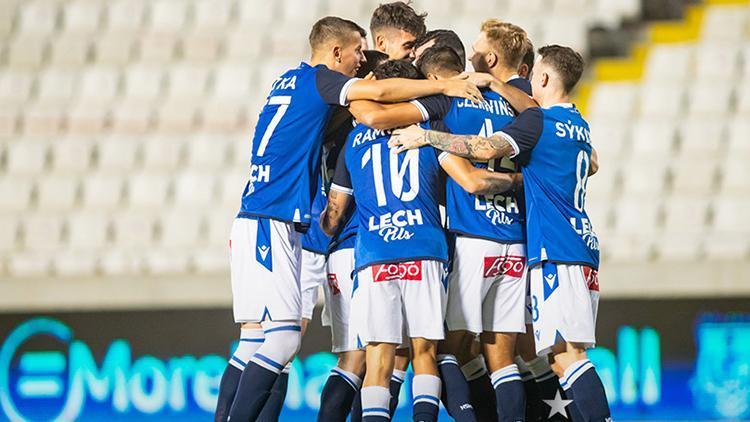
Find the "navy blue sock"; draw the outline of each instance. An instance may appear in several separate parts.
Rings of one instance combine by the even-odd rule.
[[[439,399],[441,388],[441,381],[439,377],[433,375],[423,374],[414,375],[412,382],[412,394],[414,399],[413,410],[413,421],[418,422],[436,422],[439,410]]]
[[[404,381],[405,376],[406,372],[394,369],[389,385],[389,389],[391,397],[389,403],[389,412],[391,417],[393,417],[399,402],[399,398],[401,387]]]
[[[571,403],[565,409],[567,413],[567,419],[573,422],[586,422],[583,416],[578,408],[575,404]],[[564,399],[568,399],[573,400],[573,392],[570,390],[565,391],[561,389],[561,397]]]
[[[603,385],[591,362],[587,358],[574,363],[566,369],[560,383],[563,388],[573,401],[572,405],[575,405],[578,410],[585,421],[590,421],[597,422],[609,420],[611,415]]]
[[[350,422],[362,422],[362,410],[361,393],[361,389],[356,392],[354,400],[352,404],[350,416]]]
[[[361,383],[360,378],[349,372],[336,367],[331,372],[321,394],[321,406],[318,415],[318,421],[325,422],[329,421],[336,422],[344,422],[352,406],[355,396],[360,389]]]
[[[275,381],[268,398],[256,422],[277,422],[280,418],[287,391],[289,374],[286,372],[282,372]]]
[[[468,384],[461,370],[455,357],[451,355],[437,355],[438,369],[442,384],[441,394],[441,398],[449,415],[459,422],[477,421],[471,401],[471,397]]]
[[[541,410],[542,408],[539,404],[544,402],[541,402],[539,387],[530,372],[521,374],[524,387],[524,391],[526,396],[526,422],[539,422],[547,419],[547,414]]]
[[[240,369],[231,364],[227,364],[227,365],[220,381],[219,394],[216,411],[214,417],[214,422],[226,422],[229,415],[229,411],[235,396],[242,373]]]
[[[511,364],[492,373],[491,377],[497,402],[498,421],[507,422],[523,421],[525,416],[525,396],[523,384],[516,364]]]
[[[279,374],[250,361],[243,371],[234,400],[229,413],[230,419],[234,422],[241,421],[243,422],[256,420],[268,398],[271,390]]]
[[[489,374],[485,373],[477,378],[467,382],[471,393],[472,403],[478,420],[482,422],[493,422],[497,421],[496,399]]]

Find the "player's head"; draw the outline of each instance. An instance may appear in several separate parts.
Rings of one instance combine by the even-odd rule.
[[[550,45],[542,47],[538,51],[538,56],[534,65],[531,78],[532,91],[536,99],[539,92],[538,100],[543,100],[545,96],[553,95],[559,97],[565,97],[569,95],[579,80],[583,72],[583,68],[584,62],[582,56],[571,48],[558,45]]]
[[[375,49],[388,54],[390,59],[404,59],[410,55],[415,39],[426,32],[426,27],[424,21],[427,13],[419,14],[407,3],[398,1],[379,5],[373,13],[370,23],[370,30],[372,34]]]
[[[314,24],[309,36],[309,41],[312,51],[313,61],[324,63],[331,69],[353,77],[363,61],[362,48],[362,37],[366,37],[366,31],[355,23],[345,19],[329,16],[319,20]]]
[[[415,66],[413,66],[409,61],[401,59],[403,60],[389,60],[379,65],[373,69],[373,74],[377,80],[392,78],[419,79],[423,79],[424,77]]]
[[[465,49],[462,42],[456,33],[452,30],[440,29],[432,30],[417,38],[414,44],[413,55],[414,60],[418,60],[425,50],[433,46],[448,47],[452,48],[458,55],[465,64],[466,60],[466,56]]]
[[[417,66],[421,73],[428,79],[444,79],[453,77],[463,72],[465,68],[465,63],[452,48],[445,46],[432,46],[424,51],[417,62]]]
[[[533,45],[529,40],[526,52],[523,57],[521,63],[518,68],[518,75],[522,78],[526,79],[530,79],[530,75],[534,64],[535,54]]]
[[[376,50],[364,50],[363,53],[365,60],[357,72],[356,77],[363,78],[373,71],[373,69],[384,62],[388,61],[388,56],[384,53],[380,52]]]
[[[529,45],[526,32],[521,28],[512,24],[494,19],[489,19],[482,23],[480,33],[472,48],[473,52],[470,58],[475,71],[492,73],[493,71],[516,72]]]

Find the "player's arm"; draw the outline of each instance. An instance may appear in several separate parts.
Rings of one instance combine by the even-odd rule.
[[[397,78],[378,80],[355,80],[347,90],[346,101],[371,100],[379,102],[396,102],[405,101],[437,94],[464,98],[474,102],[479,102],[483,99],[480,91],[474,83],[465,79],[429,80],[416,80]]]
[[[510,81],[507,83],[499,80],[490,74],[478,72],[473,72],[468,74],[468,79],[473,82],[478,86],[486,86],[506,99],[515,110],[520,113],[531,107],[538,107],[538,103],[530,96],[530,93],[525,92],[516,86]]]
[[[591,176],[597,173],[599,169],[598,156],[597,150],[592,148],[592,150],[590,158],[590,163],[588,175]]]
[[[519,173],[500,173],[478,168],[471,164],[470,160],[444,152],[440,156],[440,162],[441,166],[451,178],[459,184],[463,189],[472,194],[492,194],[501,193],[516,188],[520,184],[522,179]]]
[[[495,134],[489,137],[474,135],[457,135],[431,130],[426,130],[417,126],[413,126],[395,131],[389,142],[389,146],[399,152],[420,147],[426,145],[430,145],[438,149],[466,158],[484,161],[495,158],[508,157],[514,157],[523,152],[528,152],[532,150],[541,135],[542,130],[543,118],[541,111],[537,108],[531,108],[522,113],[510,124]]]
[[[348,108],[358,121],[369,127],[382,130],[402,127],[433,119],[443,119],[448,112],[452,102],[449,97],[442,95],[429,96],[431,97],[420,98],[407,103],[383,104],[366,100],[353,101]]]
[[[327,235],[332,236],[336,234],[340,229],[341,225],[345,222],[347,214],[347,210],[352,200],[352,195],[353,191],[350,175],[346,166],[346,145],[340,152],[337,160],[336,167],[331,186],[328,194],[326,207],[321,214],[320,219],[321,228]]]
[[[329,236],[333,236],[339,231],[341,226],[346,220],[346,212],[351,202],[351,194],[345,193],[337,189],[333,184],[328,194],[328,202],[320,217],[321,230]]]

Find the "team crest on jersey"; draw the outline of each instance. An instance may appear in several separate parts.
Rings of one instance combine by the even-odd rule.
[[[340,290],[336,274],[332,273],[328,273],[327,276],[327,282],[330,289],[333,295],[337,295],[341,293]]]
[[[490,256],[484,258],[484,278],[497,277],[501,275],[508,275],[512,277],[520,278],[523,274],[526,263],[526,258],[522,256]]]
[[[598,271],[588,266],[584,266],[583,269],[584,278],[586,281],[589,290],[599,292]]]
[[[380,282],[397,280],[414,281],[422,281],[422,261],[410,261],[408,262],[404,262],[392,264],[378,264],[372,266],[373,282]]]

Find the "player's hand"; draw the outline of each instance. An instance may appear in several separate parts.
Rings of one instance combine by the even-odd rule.
[[[375,77],[373,72],[371,71],[362,79],[367,80],[375,80]]]
[[[426,131],[418,125],[412,125],[408,127],[396,130],[392,134],[388,143],[392,153],[397,154],[410,149],[415,149],[428,144],[425,135]]]
[[[458,76],[464,76],[464,80],[465,79],[473,83],[480,88],[485,88],[490,86],[490,85],[495,79],[493,76],[487,73],[479,72],[463,72]]]
[[[483,99],[481,93],[477,87],[477,85],[467,79],[450,79],[443,81],[444,85],[443,94],[447,96],[464,98],[476,103],[481,102]]]

